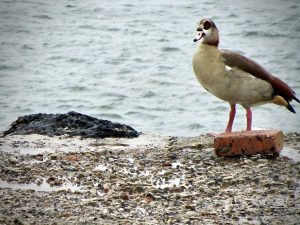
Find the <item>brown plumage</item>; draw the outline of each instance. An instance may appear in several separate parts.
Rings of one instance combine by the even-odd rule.
[[[287,108],[291,111],[295,113],[295,110],[290,106],[289,102],[293,100],[295,100],[300,103],[299,99],[297,99],[297,98],[294,91],[284,82],[278,78],[274,76],[267,71],[255,61],[248,58],[235,52],[227,50],[221,50],[222,52],[222,58],[224,62],[227,66],[239,68],[239,69],[244,71],[254,76],[255,77],[259,78],[268,82],[273,86],[274,91],[273,95],[276,96],[277,95],[281,96],[285,99],[288,104]]]

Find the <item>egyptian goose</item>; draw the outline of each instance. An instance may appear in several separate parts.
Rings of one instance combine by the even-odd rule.
[[[244,56],[232,51],[218,49],[219,39],[219,33],[218,29],[213,21],[209,19],[201,19],[197,26],[197,34],[194,41],[199,43],[193,57],[193,68],[197,79],[206,90],[222,100],[229,102],[231,108],[228,123],[225,132],[231,132],[236,110],[236,104],[242,105],[246,110],[247,125],[246,130],[251,130],[252,120],[252,116],[251,107],[257,105],[268,103],[272,103],[284,106],[290,111],[295,113],[295,111],[289,102],[294,100],[300,103],[296,96],[294,91],[284,82],[272,75],[256,62]]]

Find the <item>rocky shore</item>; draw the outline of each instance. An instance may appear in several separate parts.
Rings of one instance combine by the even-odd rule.
[[[285,134],[285,146],[280,156],[275,158],[259,156],[232,158],[221,158],[216,156],[212,147],[213,139],[205,135],[194,137],[168,137],[156,135],[142,134],[135,138],[86,138],[64,135],[51,137],[37,134],[23,135],[8,135],[0,138],[0,224],[194,224],[299,224],[300,217],[300,134],[296,133]]]
[[[50,114],[40,113],[27,115],[20,117],[10,125],[8,129],[3,132],[3,135],[14,134],[40,134],[50,136],[55,136],[68,135],[69,137],[78,136],[85,138],[96,138],[119,137],[125,137],[127,138],[138,137],[138,132],[131,127],[124,124],[116,123],[106,120],[99,119],[73,111],[62,114]]]

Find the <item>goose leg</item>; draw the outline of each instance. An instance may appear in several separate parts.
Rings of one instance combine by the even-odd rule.
[[[235,104],[230,104],[231,109],[230,111],[228,123],[226,128],[225,132],[231,132],[232,130],[232,128],[235,116],[236,110]]]
[[[252,124],[252,112],[250,108],[247,108],[246,111],[247,125],[247,126],[246,130],[249,131],[251,130]]]

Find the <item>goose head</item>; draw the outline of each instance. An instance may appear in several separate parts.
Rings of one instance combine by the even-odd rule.
[[[213,21],[209,19],[201,19],[197,24],[197,31],[195,39],[194,37],[194,42],[200,41],[200,43],[211,45],[218,46],[219,42],[219,33],[218,29]]]

